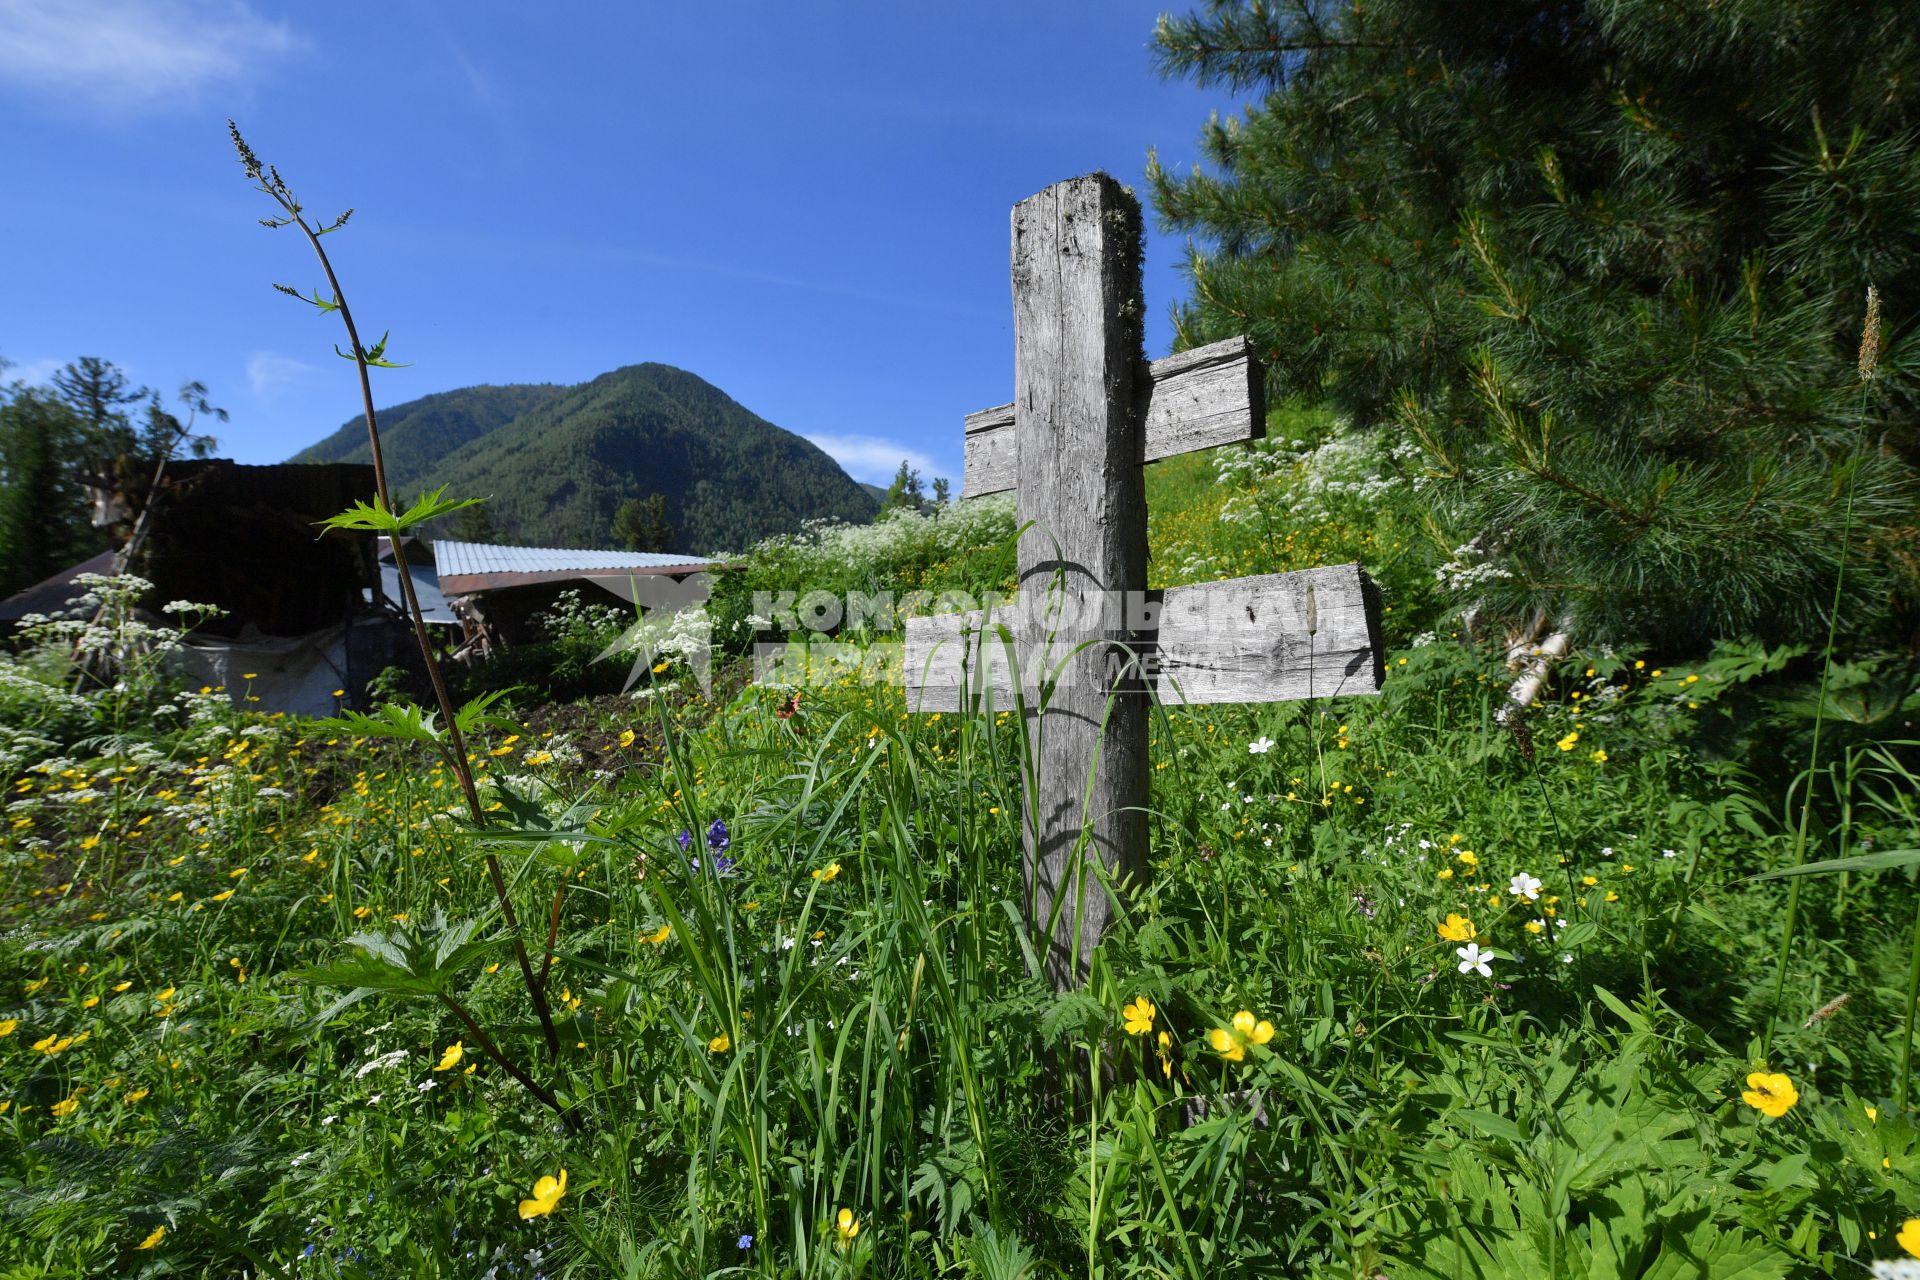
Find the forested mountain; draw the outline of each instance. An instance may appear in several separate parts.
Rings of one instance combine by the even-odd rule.
[[[489,433],[566,392],[569,388],[553,384],[468,387],[431,395],[380,411],[378,415],[384,458],[392,485],[410,494],[439,461],[457,449]],[[296,463],[339,462],[368,463],[371,459],[364,418],[355,416],[323,440],[288,459]]]
[[[614,514],[624,501],[661,493],[675,550],[697,553],[741,549],[764,535],[796,529],[806,518],[870,519],[879,504],[823,451],[796,435],[766,422],[696,375],[662,364],[641,364],[614,371],[579,386],[476,387],[430,396],[388,410],[381,416],[383,441],[395,496],[445,484],[452,496],[484,496],[490,535],[506,542],[612,548]],[[294,462],[366,460],[365,425],[357,420],[293,458]]]

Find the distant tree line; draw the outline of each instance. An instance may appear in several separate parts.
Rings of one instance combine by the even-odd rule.
[[[158,392],[134,384],[111,362],[88,355],[66,365],[44,386],[31,386],[19,380],[0,384],[0,596],[14,593],[113,546],[113,527],[96,527],[92,493],[141,491],[160,460],[183,453],[204,458],[217,446],[215,438],[194,430],[202,419],[228,420],[226,411],[210,405],[206,386],[198,381],[186,383],[176,397],[185,417],[167,408]]]

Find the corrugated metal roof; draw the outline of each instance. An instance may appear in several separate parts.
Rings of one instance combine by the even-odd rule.
[[[508,573],[550,574],[636,570],[654,571],[683,567],[690,571],[716,563],[704,558],[687,555],[562,548],[526,547],[441,540],[432,544],[440,578]]]

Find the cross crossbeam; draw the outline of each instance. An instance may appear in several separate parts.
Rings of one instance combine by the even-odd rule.
[[[1261,373],[1245,337],[1236,337],[1153,361],[1147,371],[1149,379],[1140,462],[1150,462],[1202,449],[1264,437],[1264,389]],[[970,413],[965,419],[963,496],[972,498],[1016,488],[1018,465],[1014,405],[1008,404]]]

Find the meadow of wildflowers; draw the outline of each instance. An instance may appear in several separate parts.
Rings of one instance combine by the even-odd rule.
[[[1305,417],[1258,449],[1152,469],[1156,584],[1361,558],[1383,583],[1391,647],[1385,692],[1368,700],[1169,710],[1154,726],[1152,872],[1078,991],[1047,987],[1022,922],[1018,717],[907,716],[896,691],[848,677],[796,692],[723,676],[702,696],[680,654],[666,654],[636,697],[599,699],[567,717],[526,704],[467,744],[489,824],[471,823],[447,767],[419,745],[258,712],[243,689],[172,689],[147,634],[126,655],[144,685],[72,693],[58,666],[65,633],[0,664],[7,727],[0,899],[0,1275],[22,1276],[938,1276],[1749,1277],[1860,1274],[1920,1251],[1920,1149],[1905,1081],[1910,1020],[1916,791],[1897,716],[1852,724],[1810,777],[1790,760],[1805,731],[1780,653],[1733,643],[1693,653],[1579,652],[1558,666],[1518,737],[1495,716],[1512,674],[1500,649],[1466,643],[1461,586],[1412,514],[1415,480],[1330,421]],[[998,586],[1013,522],[1005,506],[813,533],[746,554],[746,580],[832,590]],[[1782,965],[1783,912],[1798,800],[1812,786],[1818,823],[1811,859],[1868,858],[1800,880],[1799,929]],[[556,1025],[557,1050],[534,1021],[483,866],[496,856]],[[746,592],[723,587],[714,630],[745,619]]]

